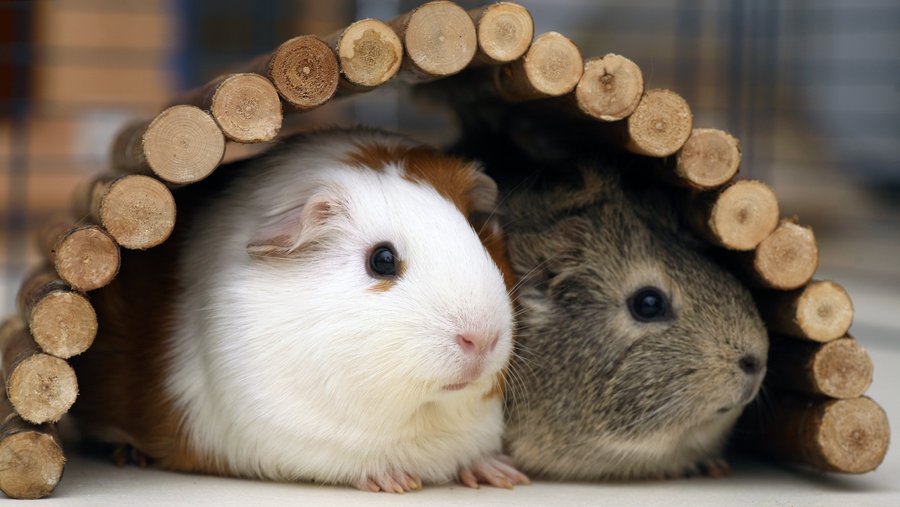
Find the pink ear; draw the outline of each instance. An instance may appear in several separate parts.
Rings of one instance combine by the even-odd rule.
[[[319,238],[325,229],[324,225],[346,211],[346,207],[332,195],[316,194],[306,204],[289,209],[270,218],[259,227],[253,237],[247,245],[247,251],[253,258],[287,258],[296,256],[308,244]]]

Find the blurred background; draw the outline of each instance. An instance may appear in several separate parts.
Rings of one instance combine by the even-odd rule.
[[[557,30],[574,39],[586,57],[616,52],[635,60],[644,71],[648,87],[670,87],[684,96],[693,107],[696,125],[727,129],[741,139],[744,155],[742,176],[760,178],[775,187],[785,215],[797,214],[815,229],[822,250],[819,278],[833,277],[846,286],[856,302],[858,322],[884,329],[899,330],[900,302],[900,3],[895,0],[660,0],[641,2],[618,0],[519,0],[534,13],[536,33]],[[272,0],[251,2],[231,0],[0,0],[0,314],[12,313],[16,289],[27,268],[39,261],[32,237],[48,215],[67,208],[74,185],[107,167],[107,151],[115,131],[130,119],[151,117],[178,91],[196,86],[298,34],[327,35],[359,18],[390,19],[420,3],[406,0]],[[417,106],[402,85],[394,84],[348,101],[335,102],[299,117],[306,125],[369,124],[405,131],[428,142],[448,142],[452,127],[443,116]],[[459,1],[467,9],[485,2]]]

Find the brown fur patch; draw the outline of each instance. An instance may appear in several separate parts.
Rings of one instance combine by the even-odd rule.
[[[90,299],[97,312],[99,323],[98,333],[92,348],[70,361],[78,377],[80,394],[71,411],[85,434],[112,443],[130,445],[153,466],[173,470],[221,475],[232,475],[226,464],[216,457],[191,449],[183,423],[183,415],[165,394],[164,387],[170,339],[177,324],[174,320],[173,294],[179,289],[175,274],[178,239],[170,240],[159,247],[146,251],[124,251],[121,273],[107,287],[90,293]]]

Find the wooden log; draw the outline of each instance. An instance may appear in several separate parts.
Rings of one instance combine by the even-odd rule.
[[[6,396],[6,389],[0,378],[0,490],[10,498],[21,499],[35,499],[47,496],[55,489],[61,478],[65,463],[65,457],[55,428],[52,424],[32,425],[19,417]]]
[[[17,307],[34,340],[45,353],[65,359],[84,352],[92,344],[96,334],[98,325],[96,313],[87,298],[57,278],[57,274],[49,268],[43,268],[35,271],[28,276],[21,287],[17,296]]]
[[[574,96],[578,110],[590,117],[604,121],[615,121],[624,119],[633,113],[641,100],[644,90],[643,76],[640,68],[632,61],[622,56],[614,54],[608,54],[602,57],[592,58],[585,62],[582,76],[576,86]]]
[[[779,212],[777,199],[770,186],[755,180],[739,180],[718,191],[707,192],[695,195],[685,210],[687,221],[697,233],[716,245],[732,250],[744,251],[753,249],[773,232],[778,223]]]
[[[482,64],[497,65],[512,62],[525,54],[531,44],[534,34],[534,23],[530,12],[523,6],[510,2],[498,2],[468,11],[475,25],[477,37],[477,50],[475,58],[475,63]]]
[[[223,158],[225,147],[225,137],[213,118],[206,112],[194,106],[177,105],[166,109],[149,122],[129,125],[118,133],[113,144],[111,158],[114,169],[121,173],[152,173],[167,182],[178,185],[196,182],[211,174]]]
[[[774,394],[769,401],[770,409],[768,417],[761,421],[760,434],[753,442],[755,449],[775,457],[811,466],[819,470],[849,473],[864,473],[874,470],[883,461],[890,439],[890,430],[887,417],[883,409],[868,397],[833,400],[814,400]]]
[[[456,74],[465,68],[474,58],[477,47],[477,38],[475,26],[467,12],[452,2],[440,0],[425,3],[409,12],[390,21],[389,25],[393,28],[403,43],[405,50],[404,57],[401,67],[401,78],[408,82],[423,82]]]
[[[173,195],[165,185],[153,178],[142,175],[127,175],[116,178],[112,176],[102,176],[79,187],[76,192],[74,205],[76,216],[87,216],[97,223],[101,224],[120,246],[131,249],[146,249],[160,244],[168,238],[174,228],[176,215],[176,205]]]
[[[27,331],[25,324],[17,317],[4,322],[0,330],[0,350],[2,350],[2,365],[7,397],[19,415],[26,421],[37,424],[56,421],[67,412],[75,400],[78,390],[75,373],[65,360],[40,352],[39,348]]]
[[[83,292],[93,290],[107,285],[118,272],[120,261],[120,252],[115,240],[98,225],[86,225],[78,226],[65,219],[57,219],[49,224],[41,233],[38,239],[40,249],[50,261],[60,278],[77,290]]]
[[[842,338],[824,344],[784,337],[774,337],[771,343],[766,381],[770,385],[803,393],[842,399],[856,398],[863,395],[871,384],[873,377],[873,364],[866,350],[851,338]]]
[[[557,32],[548,32],[537,37],[523,57],[500,68],[496,76],[495,85],[503,98],[510,101],[521,101],[560,96],[569,93],[575,88],[582,76],[584,68],[581,52],[572,41]]]
[[[799,288],[808,283],[817,269],[819,260],[818,250],[812,228],[798,225],[795,219],[784,219],[772,233],[761,242],[753,252],[739,252],[737,259],[737,267],[746,274],[749,282],[761,287],[785,291]]]
[[[854,311],[851,299],[843,287],[832,281],[814,281],[799,290],[787,292],[767,291],[757,295],[757,306],[769,329],[777,333],[819,342],[827,342],[844,336],[852,324]]]
[[[326,42],[336,53],[340,66],[339,94],[369,91],[387,82],[399,71],[403,56],[403,46],[400,39],[391,27],[382,21],[371,19],[364,19],[355,22],[344,29],[326,38]]]
[[[652,89],[646,91],[632,114],[625,120],[611,124],[618,126],[620,143],[628,150],[636,154],[655,157],[665,157],[673,154],[683,147],[691,133],[693,118],[689,105],[681,96],[672,91],[664,89]]]
[[[283,43],[270,55],[264,55],[251,63],[247,71],[265,76],[273,83],[280,96],[297,111],[305,111],[322,105],[335,95],[340,77],[340,69],[336,55],[326,42],[314,35],[303,35],[290,39]]]
[[[738,140],[726,132],[718,129],[693,129],[692,133],[676,156],[674,172],[678,182],[683,186],[698,190],[707,190],[719,187],[729,181],[737,174],[741,159],[740,145]]]
[[[218,77],[204,86],[186,93],[173,101],[172,106],[180,104],[192,105],[209,112],[228,140],[243,143],[254,143],[270,141],[276,137],[282,125],[282,116],[281,101],[277,91],[272,83],[262,75],[251,73],[237,73]]]

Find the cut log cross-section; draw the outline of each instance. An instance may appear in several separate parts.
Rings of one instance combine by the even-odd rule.
[[[97,223],[101,224],[120,246],[131,249],[146,249],[160,244],[168,238],[175,226],[176,206],[174,198],[168,188],[156,179],[141,175],[128,175],[123,177],[101,176],[76,190],[74,210],[77,216],[88,216]]]
[[[405,53],[401,68],[401,77],[408,82],[422,82],[456,74],[468,66],[475,56],[477,48],[477,37],[474,23],[467,12],[452,2],[439,0],[426,3],[395,19],[389,23],[403,42]]]
[[[49,269],[39,269],[26,278],[18,293],[17,304],[20,313],[35,341],[45,353],[65,359],[83,352],[92,344],[96,334],[98,325],[96,313],[87,298],[74,290],[57,277],[56,273]]]
[[[599,58],[592,58],[585,62],[583,74],[576,87],[574,96],[578,110],[593,118],[604,121],[617,121],[628,117],[636,110],[644,91],[644,83],[641,69],[632,61],[620,55],[608,54]]]
[[[563,35],[556,32],[548,32],[537,37],[523,57],[499,69],[496,76],[496,86],[502,98],[511,101],[520,101],[559,96],[569,93],[575,88],[581,78],[584,69],[581,53],[575,44]]]
[[[263,76],[253,73],[238,73],[219,77],[202,87],[191,91],[177,98],[172,105],[182,104],[195,106],[209,112],[228,140],[243,143],[255,143],[269,141],[275,138],[282,125],[282,115],[281,100],[273,84]]]
[[[10,498],[21,499],[35,499],[47,496],[55,489],[61,478],[65,463],[65,457],[55,428],[51,424],[34,425],[25,421],[18,416],[6,396],[6,389],[0,378],[0,490]]]
[[[118,272],[120,261],[119,248],[114,239],[101,227],[94,225],[77,226],[67,219],[61,219],[50,223],[39,235],[39,247],[46,257],[51,262],[60,278],[79,291],[89,291],[108,285]]]
[[[281,44],[272,54],[263,56],[252,62],[248,71],[266,76],[274,85],[281,97],[296,110],[303,111],[318,107],[332,98],[336,93],[340,76],[340,68],[335,53],[328,44],[316,36],[303,35],[291,39]]]
[[[852,324],[854,311],[851,299],[843,287],[832,281],[814,281],[801,289],[789,292],[769,291],[760,294],[757,299],[760,312],[770,330],[795,337],[821,342],[827,342],[844,336]]]
[[[152,173],[167,182],[177,185],[192,183],[207,177],[220,163],[224,155],[225,137],[213,118],[206,112],[194,106],[186,105],[176,105],[164,110],[148,123],[133,124],[120,131],[113,145],[111,158],[113,166],[120,173]]]
[[[873,374],[873,365],[868,353],[851,338],[843,338],[823,344],[789,338],[774,338],[769,356],[767,383],[774,386],[809,394],[834,398],[855,398],[864,394],[872,382]]]
[[[509,2],[498,2],[479,8],[470,10],[469,13],[476,27],[478,49],[475,58],[475,63],[496,65],[511,62],[521,57],[528,49],[532,41],[534,33],[534,24],[530,12],[523,6]]]
[[[819,262],[818,249],[812,229],[798,225],[794,220],[783,220],[775,230],[759,244],[755,251],[740,254],[738,266],[748,277],[748,281],[761,287],[780,290],[792,290],[800,287],[809,282],[815,272]]]
[[[677,156],[674,171],[679,184],[698,190],[707,190],[721,186],[733,178],[738,171],[741,159],[740,145],[737,139],[726,132],[716,129],[699,129],[694,129]]]
[[[777,199],[770,187],[761,182],[753,180],[739,180],[728,186],[717,191],[699,194],[689,205],[686,211],[688,221],[699,234],[712,243],[731,250],[752,250],[773,232],[778,223],[779,212]]]
[[[340,66],[340,75],[339,92],[345,93],[366,92],[387,82],[399,71],[403,56],[403,44],[390,26],[381,21],[373,19],[364,19],[355,22],[337,33],[325,39],[328,44],[336,53]]]
[[[2,350],[2,362],[3,376],[9,401],[24,420],[37,424],[56,421],[67,412],[75,400],[78,390],[76,377],[73,369],[62,359],[40,352],[39,348],[29,334],[24,323],[19,318],[12,318],[0,325],[0,350]]]

